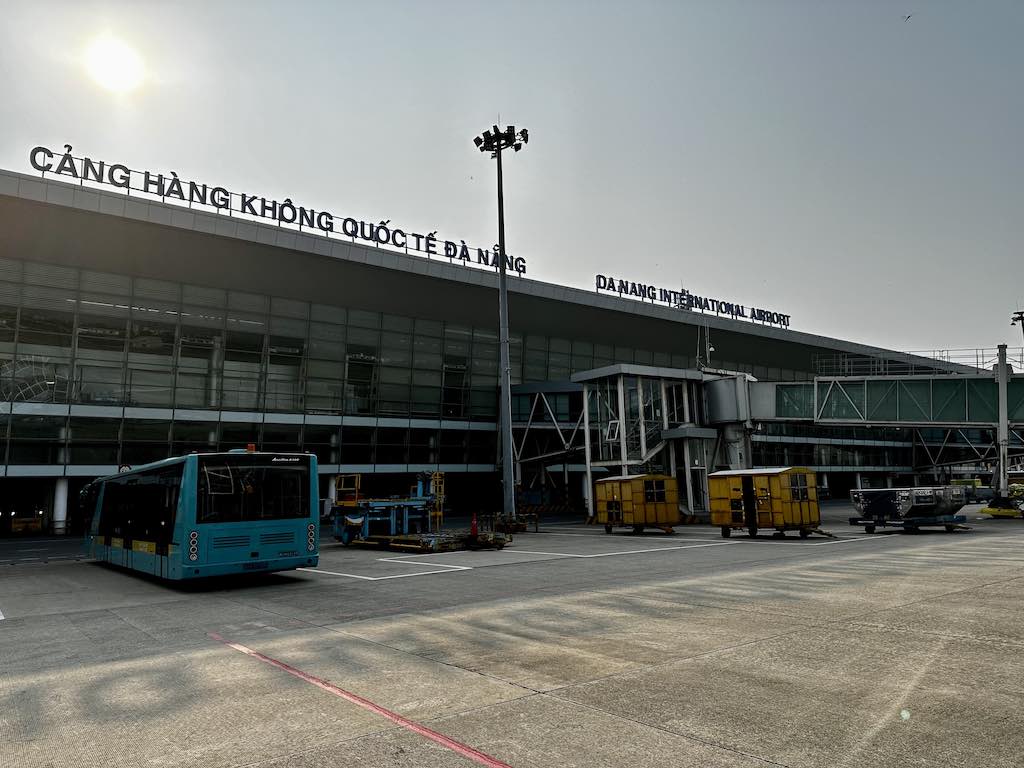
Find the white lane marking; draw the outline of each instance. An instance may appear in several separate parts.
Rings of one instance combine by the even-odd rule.
[[[806,543],[800,545],[804,547],[830,545],[862,541],[884,538],[888,538],[888,535],[871,535],[854,538],[830,540],[822,542]],[[752,539],[748,537],[746,539],[738,538],[732,543],[741,544],[758,544],[777,543],[779,539],[772,537],[758,538]],[[790,541],[795,541],[795,539],[790,539]]]
[[[459,555],[471,550],[450,550],[452,551],[420,553],[421,554],[398,555],[393,557],[377,558],[380,562],[404,561],[408,558],[416,558],[437,557],[451,555]],[[431,566],[440,566],[443,564],[437,563],[430,563]]]
[[[646,553],[668,551],[672,551],[696,548],[726,546],[731,542],[716,542],[712,543],[685,545],[670,547],[654,548],[591,554],[566,553],[523,550],[517,548],[512,550],[514,553],[544,555],[584,559],[615,556]]]
[[[20,552],[41,552],[46,551],[50,548],[19,548],[15,551]]]
[[[323,570],[318,568],[298,568],[297,570],[320,574],[353,578],[360,580],[373,581],[378,581],[440,574],[451,573],[451,570],[439,570],[375,577]],[[460,566],[457,570],[472,570],[472,567]]]
[[[872,539],[887,538],[885,535],[870,535],[868,536],[863,536],[855,538],[845,539],[841,539],[814,543],[809,546],[817,546],[864,541]]]
[[[472,570],[471,566],[450,565],[442,563],[425,563],[408,560],[403,560],[396,558],[378,558],[377,560],[381,562],[392,562],[399,564],[424,565],[430,567],[435,567],[446,568],[456,570]]]
[[[4,615],[1,610],[0,613],[0,621],[4,620]]]
[[[541,529],[540,533],[528,532],[532,535],[578,536],[588,536],[601,537],[604,531],[595,530],[584,532],[573,533],[563,532],[548,531]],[[689,535],[717,536],[721,535],[719,531],[704,531],[686,530],[684,531],[676,531],[674,535],[690,536]],[[618,533],[621,535],[627,535],[624,528]]]

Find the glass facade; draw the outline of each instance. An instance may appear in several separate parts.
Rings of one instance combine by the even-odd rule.
[[[498,373],[497,330],[273,297],[15,260],[0,260],[0,394],[3,400],[175,408],[495,420]],[[512,383],[566,380],[572,373],[615,363],[637,363],[686,368],[694,363],[688,356],[545,336],[512,334],[511,343]]]
[[[132,465],[186,452],[225,449],[253,443],[263,450],[311,450],[325,464],[495,464],[499,349],[496,329],[301,301],[285,298],[27,261],[0,259],[0,401],[15,403],[13,411],[0,416],[0,461],[13,465]],[[618,362],[687,367],[694,361],[684,355],[534,334],[512,334],[512,383],[564,380],[576,372]],[[409,427],[341,426],[336,416],[409,419]],[[44,407],[26,414],[23,404],[93,406],[59,415]],[[563,397],[552,400],[559,417],[578,413],[578,405]],[[126,418],[124,409],[143,409]]]

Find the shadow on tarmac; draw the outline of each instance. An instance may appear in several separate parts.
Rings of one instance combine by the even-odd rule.
[[[88,565],[101,569],[135,578],[166,589],[183,594],[198,594],[221,591],[240,591],[250,589],[260,589],[269,586],[303,583],[303,580],[288,572],[260,573],[247,573],[222,576],[214,576],[183,580],[166,580],[152,574],[101,561],[89,561]]]

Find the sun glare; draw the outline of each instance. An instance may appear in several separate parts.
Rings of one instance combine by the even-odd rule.
[[[123,41],[111,36],[104,36],[92,41],[85,54],[85,63],[91,77],[101,86],[113,92],[122,93],[132,91],[142,83],[145,74],[143,62],[137,51]]]

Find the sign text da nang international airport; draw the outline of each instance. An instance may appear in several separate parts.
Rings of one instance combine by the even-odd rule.
[[[176,173],[165,174],[131,169],[123,164],[72,156],[72,146],[64,145],[64,152],[55,152],[44,146],[34,147],[30,152],[30,163],[34,169],[44,174],[51,173],[124,189],[129,194],[134,191],[166,201],[179,201],[195,208],[232,213],[320,233],[328,237],[339,235],[405,251],[415,251],[428,257],[437,256],[465,266],[472,264],[494,268],[499,266],[497,246],[487,250],[468,246],[463,239],[458,242],[438,239],[435,232],[425,235],[390,225],[390,220],[373,223],[295,205],[289,197],[282,202],[244,193],[231,192],[225,188],[180,179]],[[505,254],[506,268],[523,276],[526,272],[526,259]]]
[[[643,283],[617,279],[611,275],[595,275],[595,287],[598,292],[607,292],[653,302],[665,303],[679,309],[707,312],[736,319],[745,319],[785,328],[790,326],[790,315],[729,301],[719,298],[709,298],[694,294],[684,288],[674,290]]]

